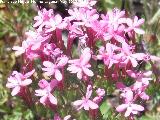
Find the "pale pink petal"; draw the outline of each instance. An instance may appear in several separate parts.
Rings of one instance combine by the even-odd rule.
[[[82,76],[83,74],[81,70],[79,72],[78,70],[77,77],[80,79],[82,79]]]
[[[55,65],[51,62],[49,61],[44,61],[43,64],[45,67],[51,67]]]
[[[116,111],[121,112],[123,112],[128,106],[128,104],[123,104],[119,105],[116,109]]]
[[[49,94],[49,99],[52,104],[57,105],[57,99],[51,94]]]
[[[60,61],[58,62],[57,66],[62,67],[66,65],[68,61],[68,57],[61,57]]]
[[[117,41],[121,43],[125,42],[125,40],[122,36],[118,35],[115,35],[114,37]]]
[[[89,99],[88,101],[83,103],[84,110],[89,110]]]
[[[71,117],[71,115],[66,115],[68,116],[65,116],[63,120],[69,120]]]
[[[97,109],[99,106],[95,103],[90,100],[88,100],[89,107],[92,109]]]
[[[139,64],[138,63],[135,58],[130,58],[130,62],[131,61],[133,67],[135,67]]]
[[[82,68],[84,73],[88,76],[92,77],[94,74],[92,71],[85,67]]]
[[[32,83],[32,80],[30,79],[26,79],[22,81],[21,84],[22,86],[26,86]]]
[[[82,52],[81,59],[80,57],[81,61],[81,65],[86,65],[89,61],[91,58],[90,48],[85,48]]]
[[[145,31],[139,28],[134,28],[134,31],[139,34],[144,34],[145,32]]]
[[[140,105],[135,104],[131,104],[132,109],[136,111],[143,111],[144,109],[144,107]]]
[[[63,80],[62,79],[62,75],[60,71],[61,70],[56,69],[55,72],[55,78],[59,81]]]
[[[33,70],[29,72],[24,75],[27,79],[28,78],[33,75],[33,74],[35,71],[35,69],[33,69]]]
[[[16,86],[15,89],[14,87],[11,93],[12,97],[13,96],[17,95],[20,91],[20,86]]]
[[[131,116],[130,115],[132,111],[132,108],[130,107],[128,107],[125,113],[125,117]]]
[[[55,19],[56,25],[60,24],[62,22],[62,18],[58,13],[56,16],[55,14]]]
[[[140,19],[139,19],[136,25],[137,26],[139,26],[144,23],[145,20],[142,18]]]
[[[78,100],[74,102],[73,103],[74,106],[78,106],[82,105],[84,101],[82,100]]]
[[[45,102],[47,101],[48,97],[47,95],[44,96],[40,98],[40,104],[41,102],[44,106],[46,103]]]
[[[17,85],[12,83],[11,83],[7,83],[6,86],[8,88],[13,88]]]

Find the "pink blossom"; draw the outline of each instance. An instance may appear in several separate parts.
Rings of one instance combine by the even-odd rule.
[[[140,105],[132,103],[134,102],[133,91],[132,93],[131,89],[127,88],[129,89],[124,89],[126,90],[122,95],[125,99],[125,103],[118,106],[116,109],[118,112],[124,112],[125,110],[125,117],[127,117],[131,115],[138,114],[138,112],[145,110],[144,109],[144,107]]]
[[[117,107],[116,110],[119,112],[124,112],[125,111],[125,117],[131,116],[130,115],[135,115],[135,114],[138,114],[138,112],[140,112],[144,110],[144,107],[140,105],[137,104],[132,104],[132,103],[122,104]],[[125,111],[126,110],[126,111]]]
[[[90,99],[92,93],[92,89],[91,85],[88,85],[87,89],[86,96],[81,99],[83,100],[78,100],[74,102],[73,103],[74,107],[75,106],[79,108],[76,110],[81,110],[79,109],[84,108],[86,110],[93,109],[97,109],[98,107],[98,105],[92,101]]]
[[[97,59],[102,60],[103,60],[104,64],[108,66],[108,68],[111,68],[113,64],[118,63],[119,62],[117,57],[115,53],[116,50],[121,49],[116,46],[109,43],[107,43],[105,49],[104,47],[100,47],[99,52],[98,56],[97,54]]]
[[[53,89],[57,86],[58,82],[56,80],[52,80],[49,84],[46,80],[40,80],[38,84],[40,88],[41,89],[35,90],[36,94],[34,95],[42,97],[40,99],[40,103],[42,103],[44,105],[49,105],[50,103],[54,105],[57,105],[57,100],[51,93]]]
[[[13,71],[13,72],[9,78],[8,79],[8,83],[7,81],[6,87],[11,88],[12,88],[12,90],[11,95],[14,96],[21,92],[21,89],[26,86],[27,86],[32,83],[32,80],[27,78],[31,77],[29,76],[33,76],[31,75],[36,71],[34,70],[31,71],[25,74],[22,74],[16,71]]]
[[[53,63],[49,61],[44,61],[43,64],[46,68],[42,68],[43,71],[45,71],[45,74],[49,76],[54,75],[57,80],[60,81],[62,80],[62,76],[63,78],[61,71],[60,73],[60,69],[64,67],[67,63],[68,62],[68,58],[65,56],[61,56],[63,57],[59,57],[56,62],[57,63]]]
[[[91,52],[89,48],[85,48],[82,52],[82,54],[80,58],[80,59],[69,60],[68,63],[70,63],[69,67],[66,69],[72,73],[77,73],[77,77],[80,79],[82,79],[83,75],[86,75],[92,77],[94,75],[92,71],[87,68],[90,68],[91,66],[89,63],[89,62],[91,58]]]
[[[129,32],[133,30],[137,33],[140,34],[144,34],[145,33],[144,30],[140,29],[140,24],[141,26],[144,22],[144,19],[139,19],[139,21],[137,16],[135,16],[134,19],[135,20],[133,20],[129,18],[126,19],[126,22],[129,27],[124,31]]]
[[[123,42],[122,45],[122,52],[120,53],[122,57],[122,63],[127,64],[129,63],[127,62],[131,62],[132,66],[135,67],[138,65],[138,61],[140,60],[144,60],[146,56],[144,53],[133,53],[132,48],[133,47],[129,46],[126,42]]]
[[[32,26],[34,27],[38,27],[38,31],[42,31],[42,28],[48,23],[50,19],[54,14],[52,9],[48,10],[48,12],[45,8],[40,11],[38,11],[38,16],[34,17],[35,22],[36,21],[34,25]]]
[[[99,18],[99,15],[95,13],[98,12],[94,9],[90,10],[82,8],[77,9],[77,8],[72,9],[74,10],[71,9],[68,11],[71,16],[67,18],[69,18],[71,20],[78,20],[74,22],[74,24],[79,25],[86,26],[87,27],[91,27],[91,23],[95,21]]]
[[[103,15],[101,15],[102,19],[102,21],[107,22],[107,24],[113,26],[113,29],[116,30],[120,24],[125,23],[126,18],[124,18],[125,12],[126,11],[120,11],[119,9],[115,9],[112,11],[108,11],[106,15],[101,14]]]

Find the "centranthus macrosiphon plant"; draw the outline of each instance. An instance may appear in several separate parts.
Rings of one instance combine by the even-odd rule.
[[[119,98],[119,105],[112,106],[115,115],[119,114],[129,119],[134,119],[137,115],[139,116],[145,109],[144,103],[151,98],[147,95],[146,91],[149,86],[153,76],[150,70],[141,69],[141,65],[153,63],[156,59],[156,57],[137,49],[137,37],[145,33],[140,27],[144,23],[144,19],[139,18],[136,16],[132,18],[128,17],[125,11],[121,11],[116,8],[104,14],[99,14],[93,6],[97,3],[93,0],[88,0],[80,2],[75,2],[68,11],[69,16],[62,18],[60,14],[55,13],[52,9],[48,10],[44,9],[38,11],[38,15],[34,17],[33,30],[26,32],[26,39],[22,41],[21,47],[17,46],[12,47],[17,56],[22,55],[23,62],[21,71],[14,71],[8,79],[6,86],[7,87],[12,89],[11,96],[18,96],[23,99],[30,108],[34,107],[33,111],[38,106],[45,106],[45,109],[50,109],[53,113],[52,119],[57,120],[61,120],[78,119],[79,114],[87,114],[89,119],[100,120],[102,119],[99,109],[102,103],[103,102],[107,102],[107,88],[105,83],[109,83],[109,87],[113,87],[115,91],[119,91],[117,95]],[[61,112],[66,110],[65,114]],[[86,112],[87,113],[78,112],[80,111]],[[66,32],[67,30],[67,35],[63,33]]]

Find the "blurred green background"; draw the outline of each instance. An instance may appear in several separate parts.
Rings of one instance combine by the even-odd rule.
[[[22,40],[25,39],[24,33],[30,29],[32,29],[33,17],[37,14],[37,10],[38,6],[54,9],[55,11],[60,13],[63,17],[67,14],[64,8],[68,8],[68,5],[66,5],[59,3],[57,5],[39,4],[40,3],[35,4],[31,3],[25,4],[16,3],[16,4],[7,3],[9,1],[4,1],[5,3],[0,3],[0,120],[34,120],[34,116],[31,110],[26,107],[20,99],[16,97],[12,97],[9,90],[5,86],[8,77],[12,70],[20,70],[21,57],[16,58],[11,48],[15,45],[20,45]],[[97,6],[99,12],[103,13],[114,8],[125,9],[131,18],[136,15],[145,19],[145,23],[142,28],[147,32],[143,36],[138,38],[139,44],[143,44],[145,47],[145,51],[146,51],[154,55],[160,56],[160,0],[99,0]],[[152,100],[149,101],[147,105],[148,110],[143,113],[142,117],[137,119],[144,120],[160,120],[160,89],[153,87],[154,85],[149,88],[148,93],[152,95]],[[119,116],[112,115],[112,111],[110,106],[106,103],[101,105],[100,110],[104,114],[103,118],[107,120],[119,120]],[[86,118],[82,116],[82,120],[86,120]],[[157,71],[159,66],[157,62]],[[146,66],[149,68],[151,66]]]

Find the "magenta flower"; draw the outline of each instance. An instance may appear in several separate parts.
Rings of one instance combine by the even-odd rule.
[[[125,42],[123,42],[122,45],[122,50],[120,54],[121,54],[122,58],[122,63],[127,64],[130,62],[131,62],[132,66],[135,67],[138,65],[138,61],[141,60],[142,60],[146,59],[146,55],[143,53],[133,53],[132,47],[130,46]]]
[[[54,105],[57,105],[57,100],[51,93],[53,89],[57,86],[58,82],[56,80],[52,80],[49,84],[46,80],[40,80],[38,86],[39,84],[40,89],[34,91],[37,93],[34,95],[42,97],[40,99],[40,103],[42,103],[44,105],[49,105],[50,103]]]
[[[77,73],[77,77],[80,79],[82,79],[83,75],[86,75],[92,77],[94,75],[92,71],[88,69],[92,66],[89,64],[89,62],[91,58],[91,52],[89,48],[85,48],[82,52],[82,54],[80,58],[80,59],[69,60],[68,63],[70,63],[69,67],[66,69],[72,73]]]
[[[92,89],[91,85],[88,85],[87,89],[86,96],[81,99],[83,100],[78,100],[74,102],[73,103],[74,107],[75,106],[79,108],[76,110],[81,110],[79,109],[84,108],[86,110],[93,109],[97,109],[98,107],[98,105],[92,101],[90,99],[92,93]]]
[[[144,22],[144,19],[139,19],[139,21],[137,16],[135,16],[134,18],[134,22],[132,19],[128,18],[126,20],[127,25],[130,26],[124,31],[128,32],[132,31],[132,30],[139,34],[144,34],[145,33],[144,30],[140,29],[140,24],[141,26]]]
[[[13,72],[9,78],[8,79],[8,83],[7,81],[6,87],[11,88],[12,88],[12,90],[11,95],[14,96],[21,92],[22,88],[26,86],[27,86],[32,83],[32,80],[27,78],[31,77],[29,76],[33,76],[31,75],[36,71],[34,70],[31,71],[25,74],[24,75],[16,71],[13,71]]]
[[[125,110],[125,117],[129,117],[127,116],[138,114],[138,112],[145,110],[144,109],[144,107],[140,105],[132,103],[134,102],[133,93],[130,89],[124,89],[127,91],[121,95],[125,98],[125,103],[118,106],[116,109],[118,112],[124,112]]]
[[[106,22],[108,26],[109,25],[113,26],[113,29],[116,30],[117,30],[118,26],[123,23],[125,23],[126,19],[125,17],[124,19],[125,13],[125,11],[120,11],[119,9],[115,9],[112,11],[108,11],[106,15],[101,14],[103,15],[101,15],[102,19],[102,21]]]
[[[130,115],[135,115],[135,114],[138,114],[138,112],[140,112],[144,110],[144,107],[140,105],[137,104],[133,104],[133,103],[122,104],[117,107],[116,110],[119,112],[124,112],[125,111],[125,117],[131,116]],[[126,110],[126,111],[125,111]]]
[[[59,57],[56,62],[57,63],[53,63],[49,61],[44,61],[43,64],[46,68],[42,68],[42,70],[46,72],[44,73],[48,76],[54,75],[57,80],[60,81],[62,80],[62,76],[63,78],[61,71],[60,73],[60,69],[64,67],[67,63],[68,62],[68,58],[65,56],[61,56],[63,57]]]
[[[48,10],[48,12],[45,8],[40,11],[38,11],[38,16],[34,17],[35,22],[36,21],[34,25],[32,26],[36,28],[38,27],[38,31],[42,31],[43,27],[48,23],[50,19],[54,14],[52,9]]]
[[[107,43],[105,49],[104,47],[100,47],[99,52],[98,56],[97,54],[97,59],[102,60],[103,60],[104,64],[108,66],[108,68],[111,68],[113,64],[120,62],[118,60],[118,58],[115,53],[116,50],[121,49],[116,46],[109,43]]]

